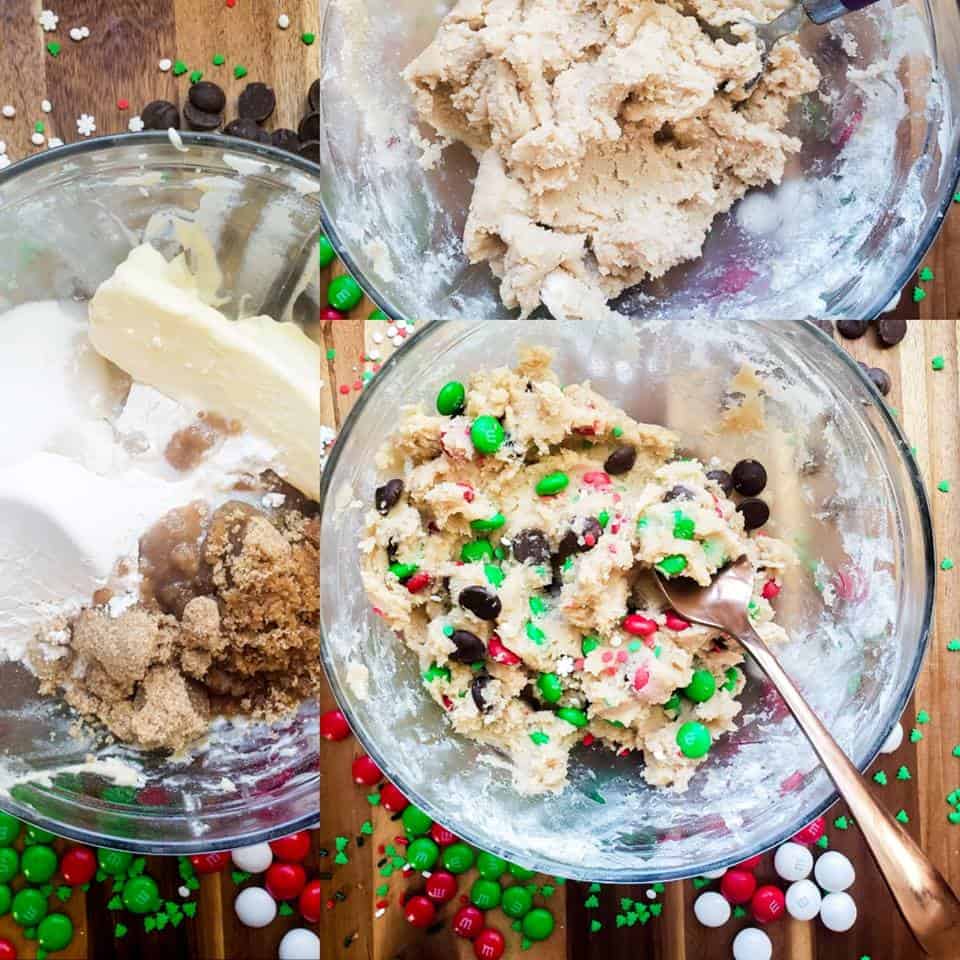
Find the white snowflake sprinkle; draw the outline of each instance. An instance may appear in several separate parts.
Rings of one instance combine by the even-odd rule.
[[[53,148],[63,146],[63,141],[58,137],[50,137],[47,142],[48,148]]]
[[[382,333],[377,332],[372,335],[373,342],[377,344],[381,344],[384,340]]]
[[[574,661],[572,657],[564,655],[558,658],[555,667],[556,673],[560,676],[566,676],[572,673],[574,669]]]
[[[144,127],[144,123],[140,115],[135,115],[128,120],[128,130],[133,133],[138,133],[143,131]]]
[[[169,72],[172,68],[172,60],[168,58],[164,58],[159,61],[158,65],[159,69],[163,72]]]
[[[397,327],[393,324],[389,324],[386,329],[386,334],[388,338],[394,338],[397,334]]]
[[[16,110],[14,106],[10,104],[5,104],[0,111],[5,118],[10,119],[14,118],[16,115]]]
[[[290,19],[288,15],[283,13],[278,16],[277,24],[280,29],[285,30],[289,28],[290,24]]]
[[[78,133],[83,136],[88,137],[97,130],[95,117],[84,113],[77,118],[76,123]]]
[[[46,138],[42,133],[38,132],[34,132],[31,136],[31,142],[36,146],[42,146],[46,142]]]
[[[57,29],[59,21],[58,15],[51,10],[46,9],[41,11],[38,19],[40,25],[45,32],[51,32]]]
[[[41,108],[42,112],[46,113],[50,113],[53,109],[52,104],[49,100],[45,99],[41,101]]]

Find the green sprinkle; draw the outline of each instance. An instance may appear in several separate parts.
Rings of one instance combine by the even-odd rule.
[[[129,929],[122,923],[118,922],[114,928],[114,936],[119,939],[125,937]]]
[[[816,841],[816,845],[821,849],[827,849],[829,846],[829,841],[828,836],[825,834]]]
[[[895,814],[895,819],[901,823],[906,824],[910,822],[910,818],[904,809],[900,809],[896,815]]]
[[[346,848],[349,842],[349,838],[344,836],[336,836],[335,839],[335,849],[339,852],[343,852]]]
[[[349,863],[349,859],[345,853],[338,853],[334,858],[334,863],[338,865],[344,865]]]
[[[373,826],[371,820],[365,820],[361,825],[360,829],[360,833],[364,835],[368,836],[373,834]]]
[[[202,71],[199,70],[195,70],[190,73],[189,79],[191,84],[196,84],[202,79],[203,75]]]
[[[634,640],[629,643],[627,648],[629,652],[634,653],[639,651],[642,647],[642,642],[638,640]]]
[[[696,890],[700,890],[710,885],[712,881],[708,878],[704,877],[695,877],[692,881],[693,885]]]
[[[34,126],[35,132],[40,133],[44,133],[45,128],[42,121],[37,121]]]
[[[455,631],[453,627],[448,624],[443,627],[442,630],[443,634],[448,638],[452,636]]]
[[[917,715],[917,724],[927,724],[930,720],[930,716],[926,710],[921,709]]]
[[[334,360],[336,356],[336,350],[333,348],[329,348],[326,353],[326,358],[330,361]]]
[[[873,779],[874,781],[882,786],[886,786],[888,782],[887,774],[883,771],[878,771],[874,774]]]
[[[546,602],[540,596],[531,596],[529,600],[529,606],[532,614],[536,616],[542,615],[546,613],[548,609]]]
[[[954,566],[954,561],[950,558],[943,558],[940,563],[940,569],[946,571],[952,570]]]
[[[925,266],[920,272],[919,276],[919,280],[925,282],[929,282],[933,280],[935,276],[933,270],[929,266]]]
[[[543,645],[546,639],[546,635],[542,629],[535,625],[532,621],[528,621],[525,628],[526,635],[536,645]]]
[[[915,303],[919,303],[926,298],[927,294],[923,289],[916,285],[913,290],[913,300]]]
[[[232,870],[231,875],[232,882],[236,885],[238,885],[246,881],[250,876],[250,874],[244,871]]]
[[[909,770],[906,765],[902,765],[898,770],[896,776],[898,781],[910,781],[912,778]]]
[[[549,743],[550,738],[547,734],[541,731],[536,731],[530,734],[530,739],[535,745],[540,746]]]
[[[616,438],[622,437],[623,433],[623,428],[619,426],[615,426],[612,431],[612,435]]]
[[[839,830],[844,831],[849,828],[849,823],[848,819],[845,815],[841,815],[834,820],[834,827]]]
[[[637,521],[636,525],[638,530],[647,528],[649,522],[647,517],[641,516]]]
[[[367,801],[369,805],[374,806],[379,806],[381,799],[379,792],[375,792],[367,795]]]
[[[305,45],[310,46],[314,43],[316,38],[314,33],[309,32],[305,32],[301,34],[301,40]]]
[[[909,738],[911,743],[916,743],[923,739],[923,733],[916,728],[913,728],[909,734]]]
[[[667,556],[660,561],[656,566],[660,571],[670,576],[674,576],[679,574],[687,567],[687,559],[682,555],[677,554]]]
[[[284,902],[279,905],[278,911],[278,916],[290,916],[294,913],[293,909],[289,903]]]
[[[941,355],[935,355],[931,361],[931,368],[935,371],[940,371],[944,369],[945,365],[945,358]]]
[[[937,485],[937,489],[941,492],[946,493],[950,493],[950,483],[946,480],[941,480]]]
[[[213,56],[212,60],[213,66],[222,66],[225,62],[226,59],[224,55],[218,53]]]
[[[426,683],[431,683],[438,679],[442,679],[449,682],[451,678],[451,673],[449,668],[443,667],[433,662],[430,667],[421,675]]]
[[[484,571],[487,581],[496,588],[502,585],[506,576],[499,567],[493,564],[484,564]]]
[[[183,913],[187,916],[191,918],[195,916],[197,908],[196,902],[190,902],[184,903],[183,908]]]
[[[46,48],[49,54],[53,57],[58,57],[62,49],[62,45],[55,41],[47,43]]]
[[[584,907],[587,909],[595,909],[599,907],[599,899],[595,894],[591,894],[584,902]]]
[[[187,65],[181,60],[176,60],[172,69],[173,76],[180,76],[184,74],[188,71]]]
[[[958,744],[953,747],[952,752],[953,757],[960,757],[960,744]]]
[[[247,75],[248,71],[246,67],[242,65],[238,65],[234,67],[234,75],[236,79],[241,79]]]
[[[674,519],[673,534],[676,539],[687,540],[693,540],[695,531],[695,523],[693,519],[685,515],[681,510],[674,511]]]
[[[596,919],[592,920],[591,919],[590,928],[591,933],[595,933],[599,931],[602,927],[602,923]]]
[[[946,815],[948,820],[951,824],[956,824],[960,823],[960,811],[952,811]]]
[[[654,917],[659,917],[662,911],[663,907],[663,903],[654,903],[649,906],[649,913]]]
[[[605,529],[609,522],[609,512],[603,509],[598,515],[597,519],[601,529]]]
[[[390,889],[389,884],[382,884],[375,889],[375,894],[380,897],[384,897],[388,894]]]

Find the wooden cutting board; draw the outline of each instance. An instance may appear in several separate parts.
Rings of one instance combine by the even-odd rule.
[[[297,126],[307,88],[318,72],[319,44],[305,45],[299,35],[318,31],[317,0],[237,0],[232,8],[220,0],[62,0],[48,0],[61,20],[56,34],[44,34],[36,21],[42,5],[32,0],[0,0],[0,104],[12,103],[18,116],[0,120],[0,135],[13,159],[36,151],[30,140],[36,121],[44,122],[45,134],[76,141],[76,119],[83,113],[95,115],[98,134],[122,131],[135,111],[154,98],[182,101],[189,81],[158,70],[161,58],[179,59],[223,85],[231,102],[248,81],[271,83],[278,93],[276,126]],[[387,913],[376,920],[379,849],[401,833],[385,811],[369,807],[365,791],[350,782],[350,764],[358,749],[350,740],[323,750],[322,820],[311,861],[334,905],[315,928],[322,939],[324,958],[431,960],[472,957],[470,946],[444,929],[431,934],[407,926],[396,901],[406,885],[397,875],[391,879]],[[960,353],[960,274],[949,269],[960,261],[960,217],[949,219],[928,261],[936,276],[919,306],[906,294],[898,310],[912,321],[907,339],[895,351],[880,350],[871,336],[849,345],[855,356],[888,371],[895,385],[891,397],[931,487],[946,478],[960,491],[958,407]],[[909,730],[916,709],[925,709],[932,717],[917,745],[907,740],[895,756],[881,758],[889,785],[874,787],[891,810],[906,810],[911,832],[960,886],[960,827],[947,823],[945,795],[960,785],[960,760],[950,754],[960,737],[960,655],[946,651],[947,640],[960,634],[960,595],[954,583],[960,569],[940,575],[937,597],[937,629],[916,698],[904,720]],[[594,908],[584,884],[559,885],[547,902],[558,920],[555,935],[523,954],[533,960],[639,960],[723,960],[742,921],[717,931],[702,929],[692,917],[693,885],[670,884],[659,898],[663,912],[645,925],[617,928],[620,897],[644,898],[642,888],[604,887]],[[109,888],[101,883],[72,898],[66,908],[78,928],[73,946],[62,955],[73,958],[178,957],[241,960],[275,957],[280,936],[297,918],[281,919],[261,931],[244,928],[231,909],[237,888],[226,874],[202,880],[197,918],[149,935],[130,915],[108,910]],[[834,829],[831,821],[845,811],[830,811],[830,845],[851,857],[859,872],[853,890],[861,918],[850,934],[831,934],[816,923],[781,922],[769,928],[777,957],[793,960],[851,960],[919,957],[868,857],[859,831]],[[364,301],[347,320],[323,323],[319,334],[329,351],[326,417],[334,429],[355,400],[362,373],[373,366],[360,359],[387,327],[382,321],[366,321],[373,305]],[[931,493],[940,554],[949,555],[960,527],[957,495]],[[152,857],[147,868],[172,900],[179,882],[175,861]],[[34,955],[9,917],[0,919],[0,935],[13,938],[23,958]],[[508,956],[520,956],[519,939],[497,910],[490,922],[508,933]],[[348,865],[333,867],[335,836],[351,837]],[[358,848],[359,826],[370,817],[375,832]],[[79,43],[69,39],[68,29],[86,25],[91,35]],[[943,355],[946,369],[931,373],[930,358]],[[280,12],[292,19],[288,31],[276,27]],[[122,940],[113,935],[118,919],[129,928]],[[44,48],[53,39],[62,45],[56,58]],[[900,764],[910,769],[910,781],[895,778]],[[249,71],[243,79],[233,77],[238,64]],[[223,67],[212,66],[217,52],[226,57]],[[42,99],[51,101],[52,113],[41,112]],[[774,879],[768,862],[761,875]]]

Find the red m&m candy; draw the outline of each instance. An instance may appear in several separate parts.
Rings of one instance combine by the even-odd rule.
[[[320,733],[323,738],[329,741],[339,741],[348,737],[351,732],[349,725],[342,711],[335,709],[323,713],[319,721]]]
[[[721,879],[720,884],[721,893],[728,901],[734,904],[743,904],[750,901],[757,887],[757,882],[753,874],[747,870],[733,869],[727,871]]]
[[[374,761],[368,755],[364,754],[353,760],[351,771],[353,779],[355,783],[367,786],[373,786],[379,783],[383,777],[382,773]]]
[[[203,874],[214,874],[222,871],[230,864],[230,853],[225,851],[203,854],[191,855],[189,859],[196,873]]]
[[[0,938],[0,960],[17,960],[17,953],[14,944],[9,940],[5,938]]]
[[[479,909],[473,906],[464,906],[455,915],[452,922],[453,931],[459,936],[471,940],[477,936],[484,927],[484,915]]]
[[[668,611],[665,615],[665,625],[670,629],[678,632],[682,632],[690,627],[690,622],[680,616],[672,611]]]
[[[430,829],[430,836],[439,847],[445,847],[457,842],[459,838],[453,833],[435,821],[434,821]]]
[[[457,879],[447,871],[437,871],[431,875],[427,882],[426,893],[431,899],[439,903],[449,902],[456,894],[458,887]]]
[[[267,869],[265,877],[265,886],[268,893],[277,901],[286,901],[298,898],[306,883],[306,874],[304,868],[298,863],[285,863],[275,862]]]
[[[91,881],[97,872],[97,863],[96,856],[91,849],[83,846],[76,846],[67,851],[61,861],[60,866],[61,873],[65,884],[71,886],[80,886]]]
[[[322,905],[322,895],[321,884],[318,879],[313,879],[306,884],[299,897],[298,906],[300,913],[308,922],[315,923],[320,921]]]
[[[642,616],[638,614],[631,614],[625,617],[622,625],[624,630],[631,635],[648,637],[658,630],[658,624],[653,620]]]
[[[493,633],[488,643],[488,654],[491,659],[498,663],[505,665],[516,665],[521,663],[521,658],[503,644],[499,637]]]
[[[473,943],[474,954],[480,960],[498,960],[502,957],[505,950],[505,940],[503,935],[497,930],[493,928],[484,928],[477,936]]]
[[[744,870],[752,872],[756,870],[762,860],[762,855],[757,855],[737,864],[735,869]]]
[[[416,895],[408,899],[404,907],[406,920],[413,926],[419,928],[429,927],[434,921],[436,917],[436,908],[431,900],[421,895]]]
[[[801,830],[792,838],[794,842],[807,846],[815,844],[824,834],[825,830],[825,821],[823,817],[819,817],[813,821]]]
[[[344,319],[346,314],[332,307],[327,306],[319,310],[319,321],[335,321]]]
[[[757,922],[764,924],[771,922],[782,916],[785,910],[785,896],[782,890],[778,887],[770,885],[766,885],[757,889],[752,898],[750,905],[752,913]]]
[[[402,812],[410,803],[397,788],[391,783],[387,783],[382,788],[380,792],[381,804],[384,808],[393,813]]]
[[[309,853],[311,845],[309,833],[305,831],[300,831],[270,842],[271,849],[278,860],[294,863],[302,862]]]

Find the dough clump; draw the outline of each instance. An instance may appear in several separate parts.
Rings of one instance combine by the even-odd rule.
[[[634,421],[584,383],[560,386],[545,349],[529,347],[516,370],[502,368],[476,373],[469,381],[463,413],[446,418],[408,407],[377,462],[384,479],[360,544],[363,580],[374,608],[417,657],[426,688],[457,733],[494,748],[511,758],[515,788],[526,795],[561,790],[567,782],[568,753],[581,742],[641,755],[648,783],[682,791],[704,759],[681,752],[676,736],[685,723],[701,724],[713,740],[734,728],[744,681],[741,650],[710,629],[689,624],[665,608],[652,576],[654,568],[707,583],[726,562],[747,555],[756,571],[751,617],[759,633],[770,643],[785,638],[763,589],[790,560],[786,546],[761,532],[747,536],[742,515],[701,462],[677,456],[677,437],[665,428]],[[497,418],[505,434],[497,450],[481,455],[470,438],[477,417]],[[697,675],[697,697],[683,694]]]
[[[574,280],[585,303],[595,302],[597,290],[607,299],[646,279],[659,277],[678,264],[698,258],[714,218],[752,188],[781,181],[788,158],[800,149],[800,141],[784,132],[792,104],[819,86],[819,72],[791,38],[778,42],[764,64],[747,26],[734,28],[748,35],[738,45],[711,39],[701,26],[771,20],[783,7],[775,0],[693,0],[689,3],[642,0],[460,0],[443,21],[432,44],[405,69],[419,115],[446,140],[466,142],[480,162],[464,237],[465,252],[472,263],[487,261],[500,281],[503,304],[527,315],[540,304],[544,289],[560,279],[565,290]]]

